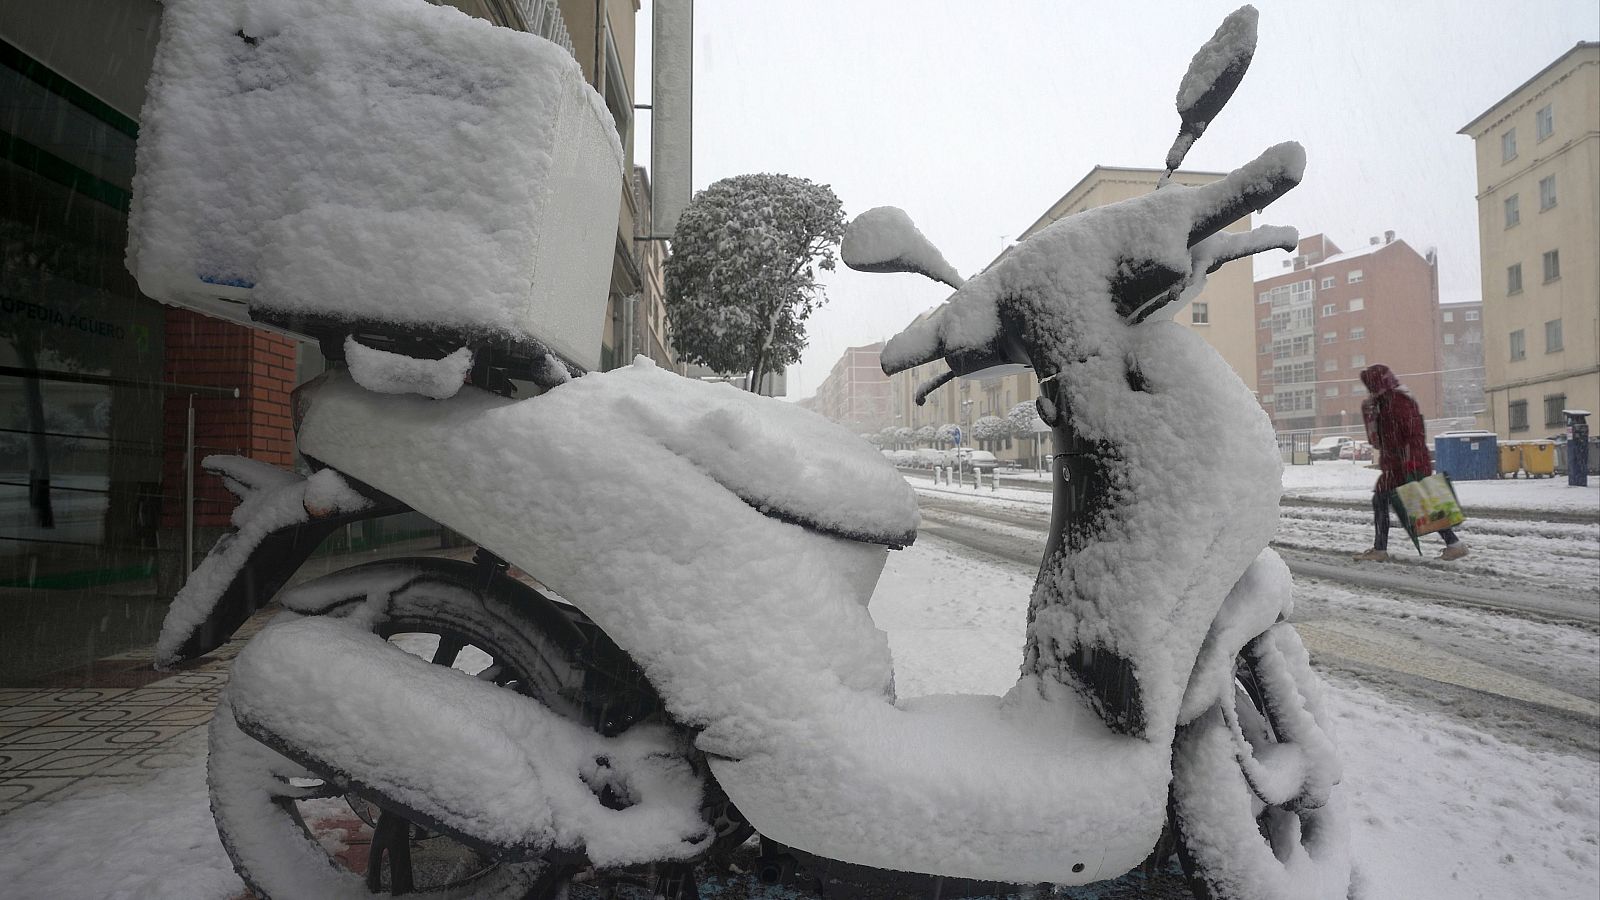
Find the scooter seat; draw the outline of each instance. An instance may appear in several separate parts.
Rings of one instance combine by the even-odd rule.
[[[837,424],[809,410],[722,384],[707,385],[664,372],[642,357],[626,372],[606,373],[630,397],[648,396],[648,402],[637,402],[637,412],[647,434],[765,515],[848,539],[904,548],[914,542],[919,519],[914,492],[873,446]]]

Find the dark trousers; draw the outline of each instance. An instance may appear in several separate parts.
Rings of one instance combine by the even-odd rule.
[[[1373,504],[1375,531],[1374,547],[1379,550],[1386,550],[1390,523],[1391,503],[1392,491],[1375,491],[1373,495]],[[1456,543],[1460,540],[1452,529],[1445,529],[1439,532],[1447,547]]]

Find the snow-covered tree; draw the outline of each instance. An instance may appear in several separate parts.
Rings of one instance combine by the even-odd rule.
[[[976,420],[973,425],[973,437],[978,441],[1001,441],[1011,435],[1011,426],[1009,420],[993,415],[985,415]]]
[[[917,429],[914,435],[915,441],[920,444],[924,444],[933,445],[937,440],[938,429],[932,425],[926,425]]]
[[[860,436],[868,442],[876,446],[881,446],[883,443],[883,439],[881,435],[877,433],[864,433]]]
[[[749,174],[719,180],[694,196],[682,213],[672,238],[672,255],[665,264],[665,306],[672,327],[674,347],[686,362],[706,365],[721,372],[749,373],[751,390],[757,390],[763,376],[797,362],[806,344],[804,322],[826,299],[816,280],[816,272],[835,268],[835,250],[844,226],[841,204],[829,186],[782,174]]]
[[[1039,430],[1043,428],[1043,423],[1039,416],[1035,402],[1026,401],[1017,404],[1011,408],[1007,415],[1007,419],[1011,427],[1011,432],[1015,437],[1030,438]]]
[[[954,445],[958,431],[958,426],[953,423],[946,423],[938,427],[936,434],[936,441],[942,445]]]
[[[914,441],[915,433],[910,427],[899,427],[895,429],[895,439],[898,445],[908,445]]]

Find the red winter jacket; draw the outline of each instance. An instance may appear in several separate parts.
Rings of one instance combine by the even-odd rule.
[[[1368,440],[1379,453],[1380,476],[1374,487],[1375,492],[1391,491],[1415,477],[1433,474],[1431,458],[1427,445],[1423,419],[1416,403],[1400,386],[1398,379],[1387,366],[1379,364],[1365,369],[1359,376],[1371,395],[1361,405]]]

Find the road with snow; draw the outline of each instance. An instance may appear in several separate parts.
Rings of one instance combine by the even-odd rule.
[[[1296,575],[1296,608],[1292,618],[1321,666],[1351,674],[1414,706],[1444,710],[1515,740],[1554,741],[1582,752],[1600,752],[1595,720],[1600,716],[1600,597],[1594,592],[1600,565],[1600,525],[1482,515],[1462,530],[1472,549],[1467,559],[1449,563],[1436,559],[1439,541],[1424,542],[1425,557],[1396,542],[1393,563],[1355,563],[1348,556],[1370,542],[1370,511],[1355,506],[1284,506],[1274,544]],[[1001,499],[971,490],[919,488],[922,534],[1014,567],[1030,577],[1040,559],[1049,507],[1045,499]]]

